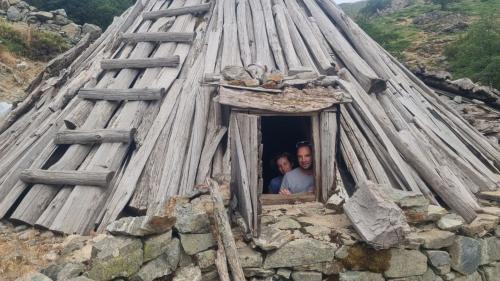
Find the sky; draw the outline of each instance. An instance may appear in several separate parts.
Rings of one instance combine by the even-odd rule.
[[[334,1],[338,4],[345,3],[351,3],[360,1],[362,0],[336,0]]]

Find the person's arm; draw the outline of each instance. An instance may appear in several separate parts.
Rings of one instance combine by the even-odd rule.
[[[279,193],[279,194],[284,195],[291,195],[291,193],[289,189],[288,188],[289,184],[288,182],[288,178],[286,174],[283,179]]]

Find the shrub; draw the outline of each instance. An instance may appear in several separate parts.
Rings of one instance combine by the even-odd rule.
[[[361,14],[365,15],[366,16],[372,16],[376,14],[380,11],[383,10],[391,5],[392,1],[393,0],[369,0],[366,4],[366,6],[360,10]]]

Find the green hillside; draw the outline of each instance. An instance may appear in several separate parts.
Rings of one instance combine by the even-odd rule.
[[[365,31],[385,48],[412,68],[422,66],[431,70],[448,70],[457,78],[467,76],[486,85],[493,85],[500,88],[500,0],[450,0],[447,7],[444,11],[439,4],[435,4],[421,0],[413,0],[409,6],[396,10],[390,9],[391,0],[369,0],[356,6],[348,5],[342,5],[346,10]],[[380,10],[368,9],[368,7],[378,7],[385,5],[389,1],[388,10]]]

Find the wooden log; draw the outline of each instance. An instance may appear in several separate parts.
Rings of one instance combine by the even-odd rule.
[[[269,44],[275,61],[278,68],[282,73],[286,73],[287,68],[283,52],[277,32],[277,30],[274,19],[273,15],[272,6],[272,1],[268,0],[261,0],[261,3],[263,10],[265,22]]]
[[[200,184],[204,182],[209,175],[212,160],[215,154],[216,150],[227,131],[227,127],[218,127],[214,133],[212,138],[208,138],[205,140],[205,144],[203,148],[197,175],[196,180],[196,184]]]
[[[324,73],[328,75],[332,75],[336,73],[335,66],[330,63],[331,57],[329,57],[327,53],[324,52],[322,47],[320,41],[315,37],[314,32],[306,16],[302,12],[300,8],[295,0],[288,0],[284,1],[287,6],[290,15],[293,21],[300,32],[312,55],[322,71]]]
[[[264,14],[262,6],[260,0],[248,0],[250,5],[251,10],[253,19],[253,28],[255,40],[256,57],[254,63],[259,66],[265,67],[265,69],[269,70],[274,69],[275,65],[273,58],[271,57],[270,50],[269,42],[266,29]]]
[[[289,195],[273,194],[264,194],[260,196],[260,204],[263,205],[272,205],[293,204],[302,203],[313,202],[317,199],[315,194],[311,192],[312,193],[297,193]]]
[[[87,144],[110,143],[116,142],[127,143],[132,143],[137,129],[126,130],[106,129],[95,129],[93,130],[71,130],[61,131],[57,133],[54,139],[54,143],[59,145],[62,144]]]
[[[147,101],[158,100],[162,98],[165,94],[165,88],[157,89],[134,89],[136,88],[128,89],[110,89],[88,88],[84,88],[79,91],[78,96],[79,98],[91,100],[123,101],[125,100],[130,101]]]
[[[178,67],[180,60],[179,56],[175,56],[161,57],[156,58],[134,59],[108,59],[101,61],[101,68],[104,70],[118,70],[127,68],[136,69],[145,68],[168,67]]]
[[[194,39],[194,33],[186,32],[147,32],[145,33],[126,33],[120,34],[119,38],[122,42],[127,43],[150,42],[168,42],[187,43],[191,43]]]
[[[79,185],[92,186],[107,187],[112,179],[115,173],[110,171],[106,172],[95,172],[73,171],[54,171],[37,169],[28,169],[21,172],[20,177],[21,180],[27,183],[38,184],[61,185]]]
[[[288,23],[284,13],[284,7],[280,5],[274,5],[272,9],[275,17],[275,21],[278,35],[283,49],[287,64],[290,69],[296,69],[301,67],[300,61],[295,51],[291,37],[289,31]]]
[[[223,41],[221,59],[221,68],[228,66],[240,66],[242,65],[240,53],[240,48],[235,48],[234,44],[238,41],[238,26],[236,20],[236,1],[223,1],[223,16],[224,20],[223,25]]]
[[[252,62],[252,57],[250,47],[249,37],[247,29],[247,17],[248,0],[239,0],[237,7],[237,17],[236,17],[238,33],[238,39],[241,57],[242,62],[244,67],[248,67]]]
[[[234,281],[246,281],[241,264],[239,258],[238,253],[227,214],[226,210],[223,203],[223,199],[219,191],[219,185],[213,180],[209,179],[208,184],[211,196],[214,203],[214,216],[219,232],[221,236],[225,251],[228,262],[230,267],[232,276]]]
[[[337,114],[337,111],[323,111],[320,116],[320,148],[319,148],[321,160],[321,198],[322,202],[327,202],[330,193],[334,191],[336,184],[336,158],[338,147],[337,148],[338,140],[339,122],[338,118],[341,114]]]
[[[198,14],[202,14],[206,12],[210,9],[211,3],[206,3],[202,4],[189,6],[186,6],[178,8],[172,8],[164,10],[155,11],[143,13],[143,19],[146,20],[154,20],[163,17],[171,17],[184,15],[189,14],[197,15]]]
[[[372,246],[378,249],[387,249],[402,244],[405,240],[406,234],[411,231],[403,211],[392,201],[387,198],[383,192],[381,187],[368,181],[363,183],[358,184],[357,189],[353,196],[347,200],[343,207],[346,214],[363,240]]]

